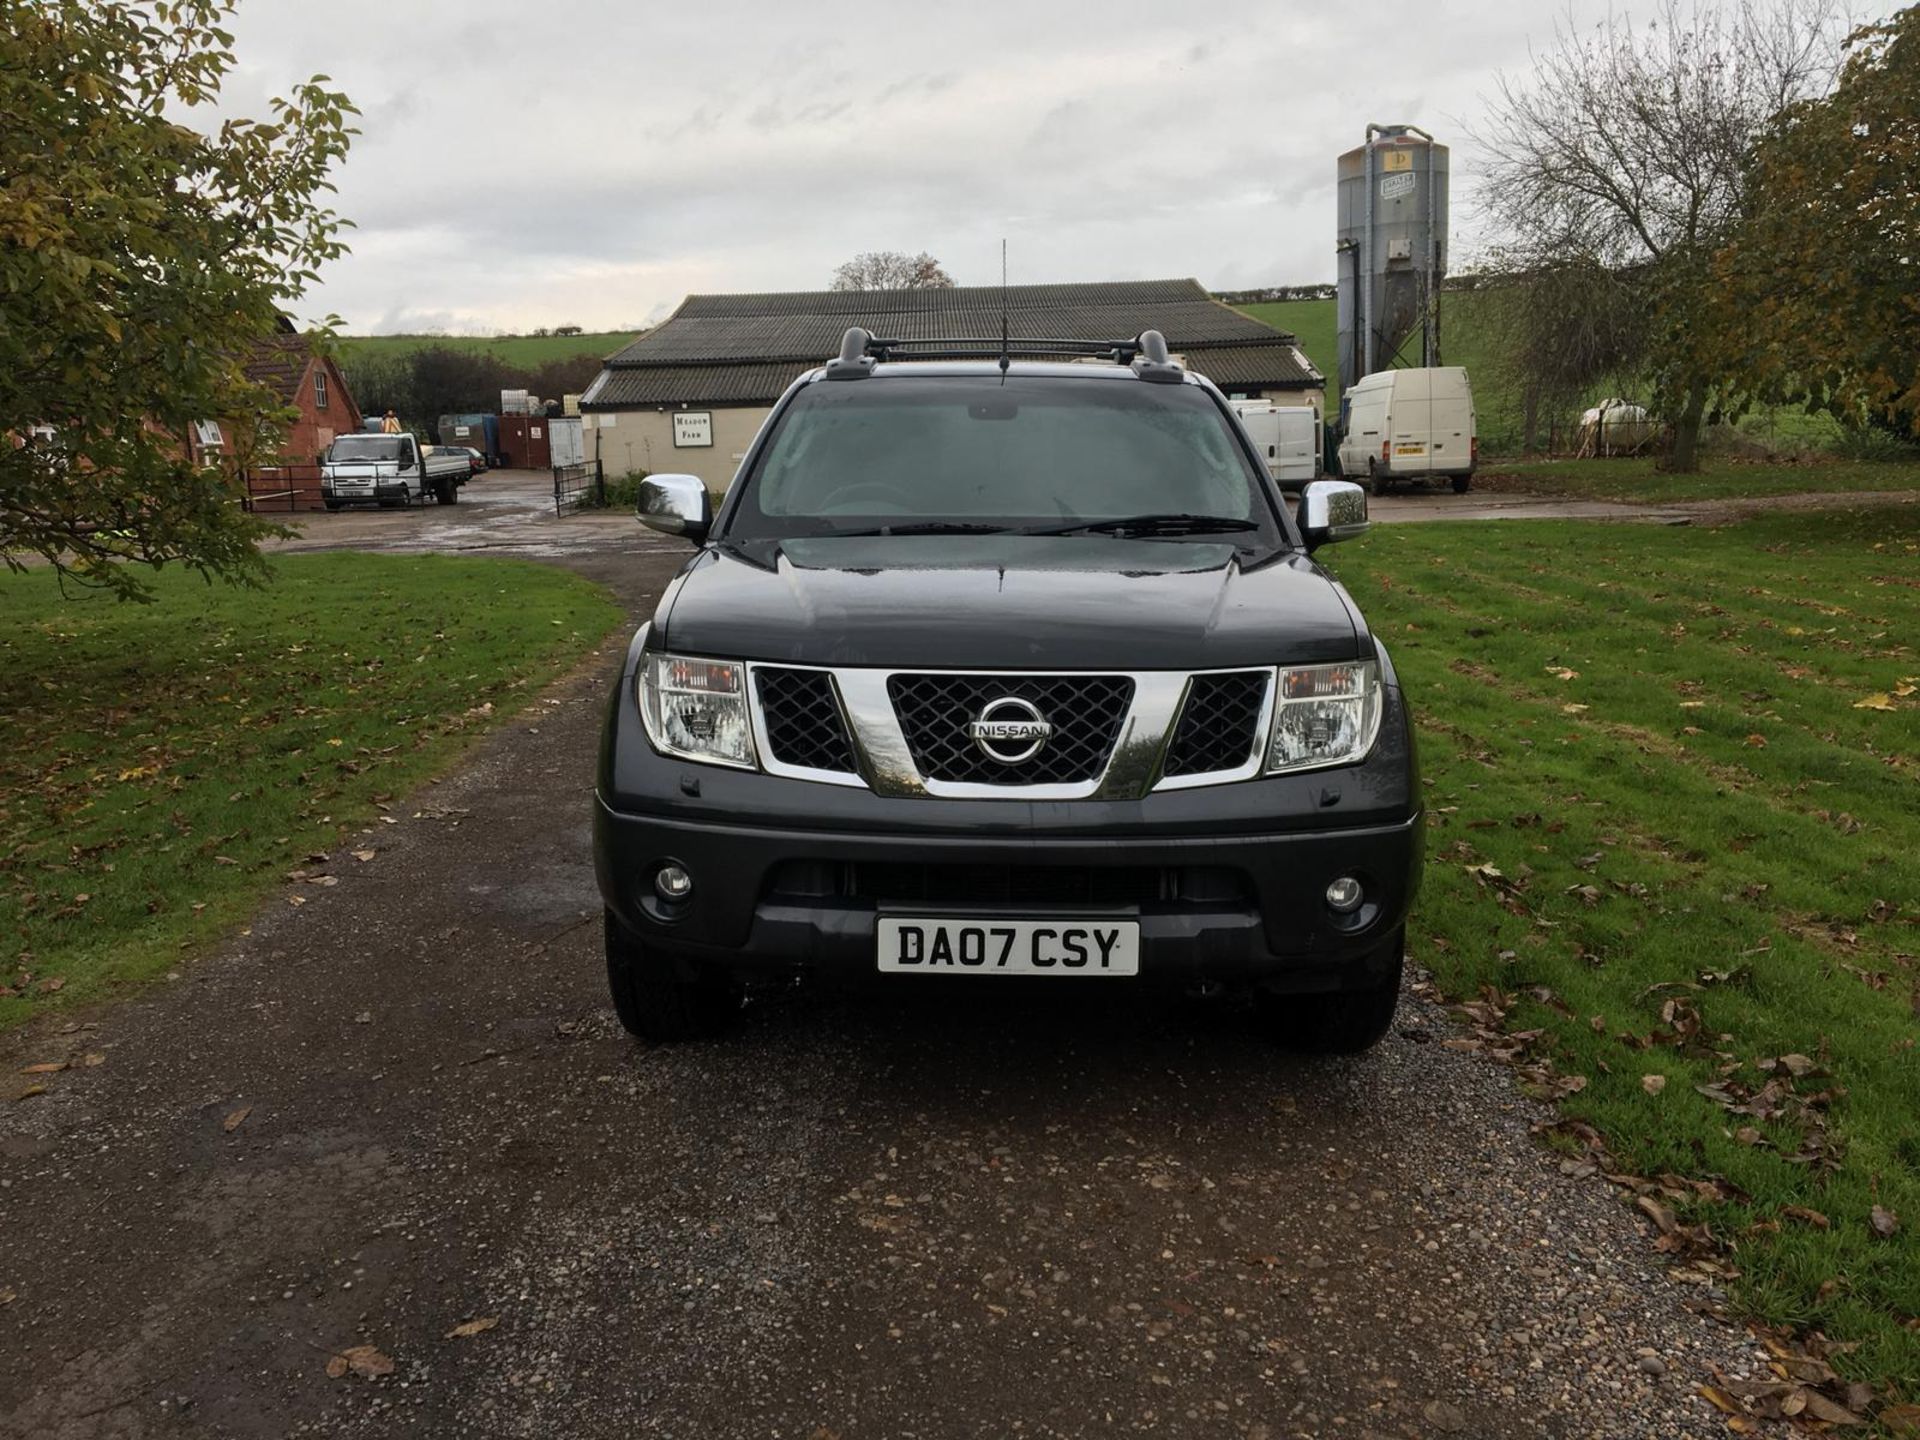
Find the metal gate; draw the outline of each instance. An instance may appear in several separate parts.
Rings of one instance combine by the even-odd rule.
[[[321,509],[323,502],[320,466],[311,464],[290,464],[243,470],[244,493],[242,499],[243,509],[254,512],[292,512]]]
[[[607,502],[603,470],[599,460],[584,463],[552,467],[553,489],[556,514],[561,516],[584,509],[604,508]]]

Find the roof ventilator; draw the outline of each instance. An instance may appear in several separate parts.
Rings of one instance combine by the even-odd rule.
[[[826,380],[849,380],[870,377],[876,364],[897,361],[1029,359],[1075,357],[1100,358],[1131,367],[1140,378],[1159,383],[1179,383],[1185,374],[1182,366],[1170,359],[1167,343],[1160,331],[1148,329],[1130,340],[1110,341],[1059,338],[933,337],[910,340],[883,339],[858,326],[846,330],[839,355],[825,365]]]

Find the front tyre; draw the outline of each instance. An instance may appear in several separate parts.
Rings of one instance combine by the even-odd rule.
[[[719,1036],[729,1027],[741,1006],[737,989],[721,976],[696,972],[692,979],[684,976],[672,955],[649,946],[624,928],[609,909],[604,916],[605,950],[610,991],[617,1016],[626,1031],[651,1044],[668,1044]]]
[[[1392,1026],[1403,973],[1404,929],[1397,929],[1364,964],[1373,977],[1362,987],[1315,994],[1262,994],[1256,997],[1259,1010],[1272,1036],[1288,1048],[1315,1054],[1358,1054],[1378,1043]]]

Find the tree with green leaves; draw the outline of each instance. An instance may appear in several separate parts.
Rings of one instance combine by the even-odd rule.
[[[1718,261],[1716,278],[1729,299],[1718,338],[1747,386],[1771,398],[1801,400],[1855,423],[1881,423],[1909,435],[1920,429],[1920,199],[1920,6],[1908,6],[1890,19],[1855,32],[1833,93],[1783,109],[1755,150],[1747,218]]]
[[[1521,283],[1534,274],[1606,273],[1628,278],[1632,290],[1609,297],[1629,301],[1639,315],[1605,317],[1609,335],[1634,337],[1636,353],[1612,356],[1644,374],[1655,409],[1673,425],[1670,469],[1696,470],[1700,435],[1710,403],[1740,399],[1727,388],[1738,379],[1717,338],[1713,261],[1741,224],[1749,196],[1749,163],[1754,145],[1782,110],[1826,91],[1835,57],[1834,0],[1662,0],[1644,24],[1611,16],[1585,35],[1565,27],[1534,58],[1530,74],[1503,78],[1478,141],[1485,158],[1482,196],[1501,235],[1502,268]],[[1593,327],[1591,297],[1577,288],[1560,292],[1576,302],[1565,319],[1569,347]],[[1549,328],[1533,337],[1553,343],[1553,316],[1535,314]]]
[[[36,555],[71,576],[137,600],[149,590],[134,567],[175,563],[230,580],[256,580],[264,570],[257,543],[275,529],[242,510],[233,469],[204,464],[186,440],[200,420],[228,421],[240,447],[271,454],[287,415],[269,389],[247,380],[242,366],[254,344],[275,331],[326,262],[343,253],[342,220],[320,200],[350,143],[353,106],[318,75],[272,103],[269,119],[212,119],[222,82],[234,67],[231,0],[155,0],[147,5],[88,0],[0,0],[0,358],[0,558],[16,570]]]

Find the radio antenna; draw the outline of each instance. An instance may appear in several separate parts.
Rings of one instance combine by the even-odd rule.
[[[1007,242],[1003,236],[1002,245],[1002,322],[1001,351],[999,362],[1003,385],[1010,365],[1007,276]]]

